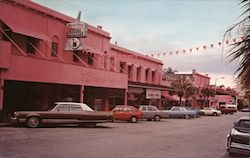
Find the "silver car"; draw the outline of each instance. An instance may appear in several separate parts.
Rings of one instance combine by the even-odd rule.
[[[170,118],[183,118],[188,119],[194,117],[192,118],[197,117],[199,116],[197,112],[198,111],[188,109],[184,107],[181,107],[176,106],[172,107],[169,111],[168,109],[167,112]]]
[[[230,154],[235,153],[244,154],[249,156],[250,154],[250,117],[244,116],[246,117],[241,117],[235,124],[235,125],[231,130],[227,136],[227,144],[226,148],[229,153]]]
[[[166,111],[162,111],[157,108],[156,106],[148,105],[141,105],[139,109],[139,110],[143,112],[143,118],[148,120],[149,121],[153,120],[155,121],[159,121],[163,118],[168,118],[168,115]]]

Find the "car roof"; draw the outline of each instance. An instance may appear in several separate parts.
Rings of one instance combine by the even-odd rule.
[[[84,103],[72,102],[55,102],[55,104],[68,104],[75,105],[79,105],[85,110],[89,111],[93,111],[93,109],[91,109],[88,105]]]
[[[240,117],[238,120],[238,121],[241,120],[250,120],[250,116],[242,116],[244,117]]]

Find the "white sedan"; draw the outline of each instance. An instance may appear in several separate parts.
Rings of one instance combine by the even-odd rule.
[[[209,115],[216,116],[221,115],[222,112],[219,110],[214,109],[209,107],[204,107],[206,108],[199,110],[203,112],[203,115]]]

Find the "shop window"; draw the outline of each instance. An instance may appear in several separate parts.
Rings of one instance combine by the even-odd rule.
[[[92,53],[88,52],[88,63],[89,65],[93,65],[94,61],[93,58],[94,60],[94,53]]]
[[[35,50],[36,52],[35,47],[37,47],[38,43],[38,39],[32,37],[28,37],[27,44],[27,50],[26,48],[27,53],[34,54],[35,54]]]

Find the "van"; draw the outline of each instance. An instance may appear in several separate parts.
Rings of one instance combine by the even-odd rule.
[[[219,105],[219,109],[222,113],[223,114],[228,114],[228,113],[232,114],[236,112],[237,112],[237,105],[233,104],[222,104],[224,105]]]

